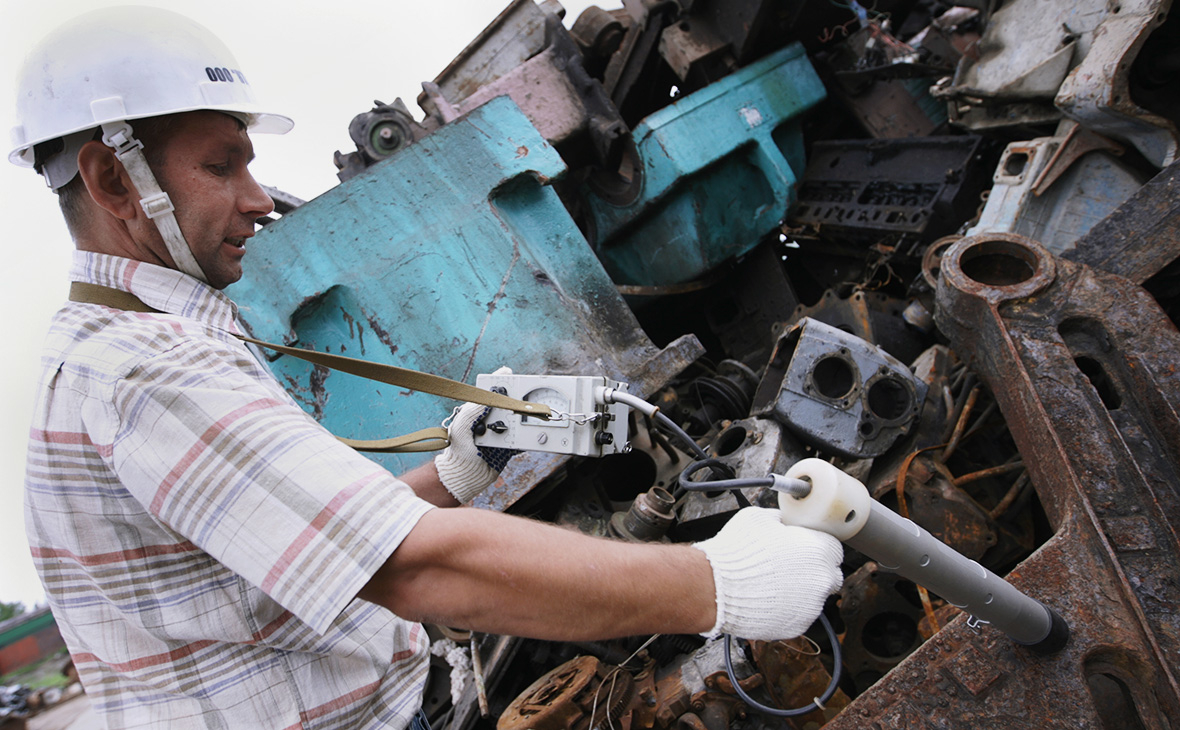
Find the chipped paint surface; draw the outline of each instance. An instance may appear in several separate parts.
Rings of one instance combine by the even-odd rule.
[[[293,340],[301,347],[353,355],[469,382],[506,364],[518,372],[600,374],[626,381],[640,374],[660,351],[648,340],[554,192],[539,181],[561,177],[565,165],[509,99],[494,100],[385,163],[352,179],[259,232],[248,277],[231,291],[252,331],[264,340]],[[304,406],[334,433],[354,438],[386,438],[440,423],[455,404],[436,397],[401,390],[336,373],[321,373],[307,364],[282,356],[271,364]],[[427,457],[416,454],[376,457],[397,473]],[[669,376],[688,364],[698,353],[689,348],[661,369]]]

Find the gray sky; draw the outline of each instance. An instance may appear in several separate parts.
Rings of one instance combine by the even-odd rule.
[[[0,310],[7,315],[0,385],[0,575],[0,601],[20,601],[29,606],[45,600],[27,551],[21,507],[25,449],[41,342],[50,317],[66,299],[68,263],[72,246],[52,195],[33,171],[8,164],[8,131],[14,124],[15,74],[27,49],[59,23],[82,12],[114,5],[151,5],[179,11],[208,27],[232,49],[264,106],[295,119],[295,130],[282,137],[255,136],[256,161],[251,168],[259,181],[309,200],[337,184],[332,152],[355,150],[346,130],[353,116],[370,108],[374,99],[390,102],[399,95],[420,119],[415,101],[422,81],[434,78],[509,2],[505,0],[292,0],[282,3],[243,0],[112,2],[73,0],[0,0],[0,26],[7,30],[0,52],[0,121],[6,134],[0,184],[6,228],[7,281],[0,285]],[[564,0],[567,27],[592,0]],[[607,9],[619,7],[619,0],[603,0],[598,4]]]

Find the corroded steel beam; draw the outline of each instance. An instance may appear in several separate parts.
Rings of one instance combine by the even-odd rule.
[[[1180,542],[1176,539],[1180,518],[1180,334],[1147,293],[1127,280],[1051,256],[1039,245],[1018,235],[969,236],[953,246],[942,259],[937,316],[940,328],[995,394],[1045,509],[1054,536],[1007,577],[1015,586],[1054,607],[1072,627],[1071,641],[1063,651],[1047,657],[1034,655],[987,627],[975,632],[962,618],[951,623],[825,727],[833,728],[1092,727],[1173,727],[1180,723],[1180,614]]]

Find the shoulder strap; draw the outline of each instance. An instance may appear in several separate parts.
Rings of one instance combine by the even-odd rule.
[[[422,372],[336,355],[269,343],[235,333],[238,339],[332,369],[400,387],[453,399],[473,402],[531,416],[548,418],[553,414],[547,405],[515,399],[461,382]],[[392,439],[369,441],[339,439],[358,450],[388,453],[427,451],[445,447],[448,442],[445,428],[435,427]],[[149,313],[160,313],[129,292],[90,283],[72,282],[69,297],[74,302],[96,304],[122,310]]]

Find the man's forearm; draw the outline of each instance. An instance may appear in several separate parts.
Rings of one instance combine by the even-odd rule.
[[[398,477],[411,487],[420,498],[439,507],[454,507],[460,504],[455,498],[441,483],[433,459]]]
[[[497,513],[471,509],[441,509],[428,512],[358,596],[385,606],[404,618],[487,632],[554,640],[587,640],[652,633],[695,633],[708,631],[715,623],[716,611],[712,571],[704,553],[687,546],[636,544],[594,538],[554,526]]]

